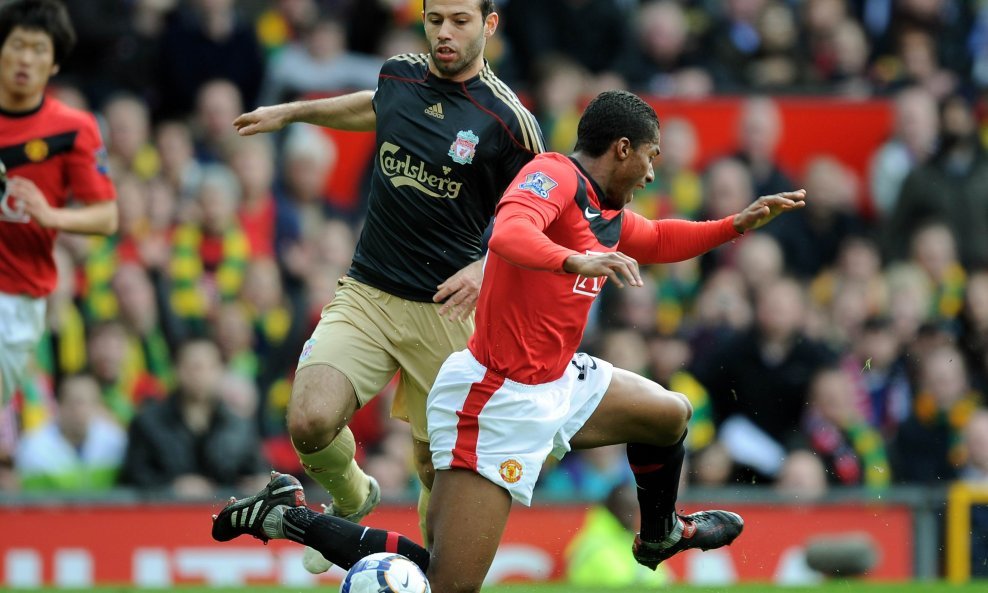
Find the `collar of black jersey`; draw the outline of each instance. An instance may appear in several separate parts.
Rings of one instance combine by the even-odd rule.
[[[0,107],[0,116],[11,118],[21,118],[30,116],[35,114],[41,110],[45,103],[45,99],[44,96],[37,106],[25,111],[10,111]]]
[[[468,79],[461,81],[456,81],[442,77],[434,73],[431,69],[432,58],[430,54],[428,58],[429,64],[426,65],[426,79],[440,86],[446,86],[457,89],[465,87],[470,85],[481,78],[482,74],[486,73],[489,76],[494,76],[493,71],[490,67],[489,63],[485,57],[483,68],[475,75]]]
[[[599,242],[606,247],[613,247],[618,243],[620,236],[624,210],[619,210],[617,215],[610,219],[602,215],[602,209],[591,204],[584,179],[588,180],[601,203],[603,202],[605,195],[604,191],[577,159],[571,156],[569,158],[582,174],[577,176],[578,186],[574,198],[591,230]]]

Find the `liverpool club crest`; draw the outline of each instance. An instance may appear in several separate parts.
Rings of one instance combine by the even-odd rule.
[[[479,141],[479,137],[470,130],[458,132],[457,137],[451,146],[448,154],[457,164],[471,164],[475,155],[476,147]]]

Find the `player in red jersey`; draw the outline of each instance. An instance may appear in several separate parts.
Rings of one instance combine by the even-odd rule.
[[[95,118],[90,114],[73,109],[44,94],[47,84],[75,43],[75,34],[64,6],[55,0],[15,0],[0,7],[0,161],[6,170],[6,179],[0,200],[0,392],[5,403],[31,365],[27,364],[44,330],[45,298],[57,285],[53,246],[57,231],[108,235],[116,231],[117,217],[114,188],[107,174],[103,147]],[[67,207],[70,196],[83,205],[72,208]]]
[[[479,297],[475,332],[466,349],[447,358],[427,400],[428,425],[436,474],[429,511],[434,539],[431,554],[397,534],[357,526],[305,509],[297,479],[277,473],[261,494],[228,505],[213,523],[213,538],[224,541],[245,533],[264,539],[282,537],[311,546],[344,568],[370,552],[401,552],[426,569],[435,591],[462,593],[479,591],[503,533],[513,499],[528,505],[539,471],[548,455],[560,456],[567,451],[628,442],[628,457],[637,482],[642,524],[632,552],[639,563],[653,568],[676,553],[690,548],[711,549],[730,544],[744,528],[742,518],[728,511],[706,511],[680,516],[675,509],[687,426],[692,410],[686,397],[600,359],[577,352],[592,303],[606,280],[630,287],[642,287],[638,263],[665,263],[691,258],[763,225],[782,212],[804,206],[804,190],[762,197],[734,216],[706,223],[676,220],[651,221],[624,209],[635,190],[654,180],[653,161],[659,154],[659,125],[654,110],[638,97],[623,91],[608,91],[592,101],[581,118],[575,155],[541,154],[524,166],[499,203]]]

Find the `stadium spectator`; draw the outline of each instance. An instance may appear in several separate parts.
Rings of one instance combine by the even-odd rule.
[[[709,73],[701,67],[698,41],[692,34],[686,10],[680,3],[669,0],[643,3],[634,22],[636,27],[636,45],[633,57],[621,66],[623,75],[634,88],[659,96],[687,96],[693,98],[699,98],[712,94],[714,83]],[[668,133],[668,123],[664,123],[664,133]]]
[[[858,338],[851,342],[841,361],[841,368],[852,382],[855,404],[871,426],[879,430],[886,441],[893,437],[898,426],[909,415],[912,401],[912,387],[903,354],[903,347],[888,318],[879,316],[866,319]]]
[[[545,135],[548,149],[563,151],[571,150],[575,143],[577,127],[583,100],[587,88],[588,72],[574,61],[560,55],[549,55],[541,59],[537,67],[538,81],[534,88],[535,107],[533,111]]]
[[[719,10],[713,13],[712,23],[701,38],[700,46],[705,48],[705,68],[711,72],[717,89],[722,92],[738,93],[748,88],[750,83],[751,61],[761,47],[762,41],[758,27],[758,18],[767,4],[768,0],[727,0]]]
[[[659,331],[649,336],[647,341],[648,355],[647,367],[642,374],[671,390],[686,396],[692,407],[693,411],[690,422],[690,430],[685,444],[689,452],[697,451],[706,447],[715,441],[716,432],[711,401],[708,391],[688,370],[692,355],[686,331],[681,328],[676,331]]]
[[[250,24],[240,16],[233,0],[191,0],[170,15],[161,36],[157,65],[154,69],[156,86],[155,90],[159,100],[156,112],[157,119],[182,117],[193,110],[202,86],[219,77],[231,81],[245,105],[254,107],[262,81],[264,65],[261,47]],[[223,121],[227,129],[232,117]]]
[[[899,482],[915,484],[928,484],[955,479],[967,459],[963,443],[963,434],[976,409],[985,402],[983,395],[973,390],[962,354],[954,345],[942,345],[933,348],[920,359],[918,381],[911,415],[900,426],[890,448],[895,479]]]
[[[127,451],[121,474],[122,483],[150,492],[162,489],[167,493],[180,497],[204,498],[212,496],[222,489],[232,489],[238,492],[250,492],[267,479],[267,463],[261,453],[261,445],[252,422],[236,415],[220,400],[219,389],[224,370],[218,347],[208,340],[194,339],[183,344],[178,353],[176,363],[177,389],[167,399],[147,402],[133,419],[129,431]]]
[[[737,150],[734,156],[748,167],[751,177],[753,196],[768,195],[785,191],[794,186],[788,174],[782,170],[777,161],[777,150],[784,131],[781,112],[775,100],[766,96],[754,96],[743,100],[737,124]]]
[[[933,291],[930,316],[933,320],[953,322],[959,314],[963,305],[967,277],[967,273],[958,260],[958,251],[954,236],[946,225],[935,220],[917,228],[911,239],[911,260],[927,274]]]
[[[808,406],[800,423],[810,448],[823,462],[830,483],[849,486],[865,486],[872,490],[884,490],[891,481],[888,459],[881,434],[870,425],[858,406],[850,376],[839,368],[824,368],[815,374],[809,386]]]
[[[264,82],[260,92],[259,105],[269,105],[298,99],[314,93],[330,95],[349,91],[376,88],[378,74],[383,60],[373,56],[354,53],[347,50],[345,27],[338,19],[323,15],[306,23],[299,41],[290,43],[269,60],[266,67]]]
[[[879,147],[871,157],[869,165],[869,184],[873,205],[880,223],[886,221],[895,209],[903,182],[910,171],[926,162],[935,151],[940,124],[936,102],[933,96],[923,88],[914,86],[905,88],[896,94],[893,102],[894,116],[892,136]]]
[[[240,224],[246,234],[250,247],[250,258],[271,258],[275,253],[277,238],[277,222],[282,213],[278,211],[280,205],[274,196],[275,156],[274,148],[266,137],[253,137],[244,139],[236,138],[229,142],[224,152],[231,169],[237,177],[241,191],[237,212]]]
[[[953,96],[944,102],[941,108],[940,134],[937,151],[928,162],[919,165],[904,179],[897,203],[883,229],[885,255],[891,260],[907,258],[910,238],[918,227],[932,220],[946,223],[956,239],[961,263],[967,268],[985,265],[988,261],[988,157],[979,140],[977,125],[971,105],[962,96]]]
[[[735,212],[751,203],[755,197],[750,169],[739,160],[731,158],[724,158],[716,161],[707,168],[703,185],[705,191],[701,218],[713,219],[731,212]],[[701,259],[701,268],[706,276],[720,266],[734,266],[740,241],[735,241],[705,254]]]
[[[177,197],[183,200],[189,198],[193,195],[198,184],[201,173],[201,165],[195,158],[195,152],[193,135],[190,129],[185,123],[175,120],[161,122],[157,127],[155,133],[155,145],[161,160],[160,179],[169,184]]]
[[[167,392],[164,383],[149,373],[139,342],[118,319],[96,323],[87,330],[86,351],[89,370],[100,386],[103,403],[121,426],[127,426],[139,405],[146,399],[158,399]]]
[[[151,122],[148,107],[141,99],[132,95],[118,94],[110,98],[103,106],[102,110],[108,130],[107,141],[108,156],[111,170],[115,178],[124,173],[132,174],[143,180],[147,180],[157,175],[160,167],[159,155],[150,140]]]
[[[786,451],[798,441],[798,429],[807,399],[811,377],[815,370],[834,360],[833,354],[822,344],[807,337],[803,328],[807,299],[802,286],[792,278],[782,278],[759,289],[756,295],[756,322],[752,328],[729,338],[708,356],[694,364],[696,376],[711,394],[720,437],[736,461],[750,468],[741,478],[748,482],[773,477],[779,472]]]
[[[964,353],[972,375],[972,384],[983,393],[988,393],[988,273],[984,270],[976,270],[968,278],[964,299],[964,304],[960,317],[960,336],[958,344]]]
[[[980,408],[972,414],[964,431],[964,435],[967,461],[961,471],[960,478],[966,481],[976,483],[988,483],[988,409]]]
[[[777,478],[773,485],[775,491],[785,496],[801,502],[810,503],[820,499],[826,494],[829,489],[825,468],[819,457],[815,453],[802,449],[797,449],[788,454],[782,464]]]
[[[236,216],[241,191],[236,178],[228,168],[222,165],[212,164],[204,168],[196,199],[198,220],[182,224],[175,229],[172,239],[169,273],[171,296],[169,301],[177,316],[195,333],[203,333],[207,319],[219,303],[236,298],[241,288],[250,252],[249,242]]]
[[[193,130],[195,143],[195,158],[201,162],[225,164],[225,147],[236,138],[236,133],[230,123],[243,109],[243,94],[229,79],[217,78],[206,82],[200,87],[196,95]]]
[[[64,379],[59,388],[57,415],[55,419],[24,435],[18,446],[15,465],[22,490],[38,492],[72,492],[81,493],[107,490],[115,486],[118,472],[122,464],[127,445],[126,431],[110,418],[102,403],[99,386],[90,375],[73,375]]]
[[[634,37],[631,33],[630,14],[625,4],[617,0],[545,0],[541,2],[509,2],[503,7],[506,24],[506,36],[510,44],[514,66],[523,80],[533,84],[535,77],[534,65],[545,55],[560,54],[573,60],[599,80],[624,79],[619,75],[634,50]],[[532,23],[540,23],[537,27],[527,25]]]
[[[787,88],[800,88],[805,82],[807,68],[799,50],[800,34],[793,9],[786,3],[773,0],[767,3],[757,16],[755,23],[760,42],[756,54],[751,58],[746,77],[752,90],[760,92],[771,92]]]
[[[803,185],[814,198],[801,212],[796,213],[791,222],[785,229],[775,228],[767,230],[779,243],[785,258],[787,272],[804,280],[811,279],[836,260],[841,243],[849,237],[863,233],[865,229],[856,211],[856,180],[846,166],[834,158],[826,155],[820,155],[811,159],[806,167]]]

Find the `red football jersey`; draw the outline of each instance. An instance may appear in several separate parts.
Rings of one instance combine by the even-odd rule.
[[[94,115],[69,107],[50,97],[46,97],[38,109],[25,113],[11,113],[0,110],[0,159],[6,167],[8,177],[24,177],[35,183],[53,207],[63,208],[71,198],[87,204],[115,199],[115,191],[107,173],[106,154]],[[43,228],[24,213],[22,204],[7,195],[0,202],[0,292],[40,297],[47,295],[55,288],[57,280],[53,251],[56,231]]]
[[[603,191],[575,161],[559,153],[542,153],[524,167],[506,191],[498,206],[476,313],[476,330],[467,345],[477,360],[493,371],[519,383],[538,384],[554,381],[562,375],[581,342],[592,304],[607,277],[589,278],[564,272],[561,265],[569,255],[603,253],[620,250],[641,263],[673,262],[691,258],[739,235],[733,228],[733,217],[707,223],[676,220],[650,221],[630,211],[601,208]]]

